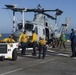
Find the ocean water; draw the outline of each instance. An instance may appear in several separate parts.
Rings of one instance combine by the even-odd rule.
[[[1,36],[0,39],[3,39],[8,37],[11,33],[0,33],[2,34],[2,38]]]
[[[66,33],[68,34],[65,34],[67,40],[70,40],[70,33]]]
[[[70,35],[66,35],[66,39],[69,40],[70,40]]]

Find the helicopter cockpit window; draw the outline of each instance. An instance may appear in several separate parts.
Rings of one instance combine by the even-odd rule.
[[[18,25],[18,29],[22,29],[22,23],[19,23]]]
[[[33,30],[33,24],[30,24],[26,23],[25,25],[25,29],[31,31]]]
[[[48,24],[46,21],[46,26],[47,28]]]

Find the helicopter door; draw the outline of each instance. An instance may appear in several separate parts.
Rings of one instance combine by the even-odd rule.
[[[49,38],[49,29],[47,28],[45,28],[45,33],[46,31],[45,38],[48,42]]]

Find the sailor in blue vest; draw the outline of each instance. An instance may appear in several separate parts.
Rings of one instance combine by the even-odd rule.
[[[72,38],[74,31],[73,27],[71,30],[72,31],[70,35],[71,47],[71,49],[72,53],[73,53],[73,36]],[[72,58],[73,56],[73,54],[71,56]]]
[[[76,57],[76,29],[74,29],[74,31],[72,35],[71,34],[72,41],[72,45],[73,49],[72,53],[72,57]]]

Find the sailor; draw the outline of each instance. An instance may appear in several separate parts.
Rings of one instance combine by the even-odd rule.
[[[72,56],[70,57],[76,57],[76,29],[74,29],[72,35],[71,34],[72,46]]]
[[[26,54],[26,50],[27,44],[29,37],[26,33],[25,29],[23,32],[19,37],[19,41],[21,44],[22,49],[21,54],[21,55],[25,55]]]
[[[46,53],[47,48],[46,45],[46,41],[44,40],[45,39],[40,37],[39,40],[39,46],[38,44],[39,50],[39,54],[38,59],[40,59],[41,58],[41,53],[43,49],[43,54],[42,52],[43,56],[42,57],[44,60]]]
[[[4,39],[3,38],[3,42],[10,43],[14,43],[15,41],[13,38],[12,34],[10,34],[9,37],[8,37]]]
[[[73,57],[73,37],[72,37],[74,33],[74,29],[72,27],[71,31],[72,31],[70,35],[71,47],[72,55],[69,57]]]
[[[60,50],[61,48],[62,44],[66,52],[66,44],[65,46],[66,41],[66,37],[64,33],[62,31],[60,38]]]
[[[33,29],[32,34],[32,40],[31,40],[33,48],[33,52],[32,55],[36,56],[36,52],[37,40],[37,35]]]

